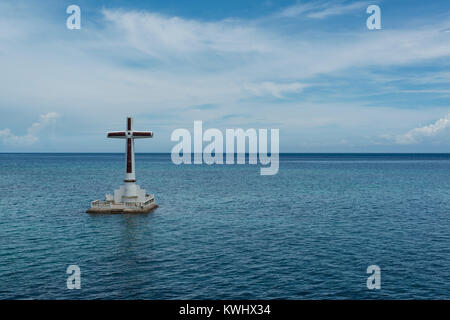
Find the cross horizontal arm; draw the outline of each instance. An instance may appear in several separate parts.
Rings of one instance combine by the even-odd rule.
[[[152,138],[153,136],[153,132],[149,131],[145,132],[141,131],[133,131],[133,138],[139,139],[140,138]]]
[[[123,132],[108,132],[107,135],[108,138],[114,138],[125,139],[126,137],[126,133],[122,131]]]

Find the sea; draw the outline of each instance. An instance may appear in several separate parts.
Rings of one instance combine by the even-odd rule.
[[[280,154],[279,173],[271,176],[260,175],[260,165],[174,165],[169,154],[136,154],[137,183],[155,196],[159,208],[147,214],[86,214],[92,200],[102,199],[123,183],[125,167],[124,154],[54,154],[17,154],[1,153],[0,158],[0,299],[450,299],[450,154]],[[72,265],[78,266],[80,271],[80,289],[69,289],[67,268]],[[368,288],[368,266],[379,267],[380,289]]]

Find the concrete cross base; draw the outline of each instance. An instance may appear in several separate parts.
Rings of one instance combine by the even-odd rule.
[[[108,200],[104,201],[97,200],[92,202],[90,208],[85,212],[90,213],[105,213],[109,214],[122,213],[147,213],[152,210],[159,206],[154,202],[154,197],[148,197],[145,202],[135,202],[117,203],[113,201]]]
[[[134,213],[147,213],[158,207],[158,205],[154,203],[149,205],[148,205],[141,208],[137,208],[133,209],[129,208],[91,208],[86,211],[88,213],[99,214],[97,213],[108,214],[113,214]]]

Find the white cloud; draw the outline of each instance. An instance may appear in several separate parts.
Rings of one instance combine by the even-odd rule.
[[[443,94],[450,94],[450,89],[413,89],[409,90],[399,90],[399,92],[408,93],[424,93]]]
[[[301,92],[307,85],[297,82],[289,83],[278,83],[267,81],[259,83],[253,84],[247,84],[243,87],[254,95],[257,96],[271,95],[278,98],[284,98],[284,94],[292,93]]]
[[[240,53],[263,52],[271,49],[264,40],[264,34],[256,28],[237,20],[229,19],[213,22],[205,22],[180,18],[175,16],[171,17],[152,12],[112,10],[106,10],[102,11],[106,20],[116,27],[118,32],[125,32],[128,41],[141,51],[164,60],[165,54],[172,56],[180,53],[197,54],[203,51],[213,51],[219,53],[236,52]]]
[[[8,127],[0,131],[0,137],[4,144],[10,145],[23,146],[28,146],[33,144],[39,141],[39,135],[43,129],[54,123],[55,119],[59,117],[58,113],[52,112],[45,114],[41,115],[39,120],[31,125],[27,130],[27,132],[25,135],[21,136],[14,135]]]
[[[348,13],[357,11],[367,7],[369,3],[367,2],[354,2],[356,3],[344,4],[336,4],[328,3],[325,9],[313,12],[308,14],[307,16],[311,18],[316,18],[320,19],[325,18],[331,16],[346,14]]]
[[[335,1],[333,2],[319,2],[299,3],[295,4],[280,11],[276,16],[281,17],[296,17],[301,15],[305,15],[310,18],[315,18],[320,19],[332,16],[340,15],[345,14],[359,10],[367,7],[370,3],[366,1],[362,2],[344,3]]]
[[[312,10],[323,9],[326,5],[325,3],[321,3],[315,2],[317,3],[298,3],[296,4],[283,9],[275,15],[278,17],[295,17]]]
[[[434,26],[430,25],[420,28],[397,30],[386,30],[380,33],[374,32],[369,34],[361,32],[336,33],[330,32],[318,35],[298,34],[286,35],[274,29],[268,29],[262,24],[239,20],[223,20],[212,22],[205,22],[174,17],[169,17],[153,13],[104,9],[103,13],[109,25],[109,32],[114,33],[117,42],[120,46],[127,45],[161,61],[179,65],[179,73],[189,70],[191,78],[194,73],[198,74],[203,70],[213,70],[223,75],[255,82],[255,78],[264,79],[270,78],[279,81],[283,78],[307,78],[315,75],[333,72],[353,67],[384,66],[405,64],[428,59],[450,56],[449,35],[440,31],[446,22]],[[362,5],[362,1],[346,5],[331,5],[322,11],[314,11],[313,15],[318,18],[339,12],[343,12]]]
[[[446,128],[450,126],[450,112],[447,116],[438,120],[434,123],[429,125],[413,129],[402,135],[398,135],[395,139],[396,143],[401,144],[413,144],[421,142],[424,137],[434,136],[445,130]]]

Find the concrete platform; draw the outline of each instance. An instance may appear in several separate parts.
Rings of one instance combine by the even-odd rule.
[[[112,214],[135,213],[147,213],[157,208],[159,206],[154,202],[144,206],[134,207],[130,208],[119,204],[114,204],[114,206],[93,206],[86,211],[86,213],[99,214]]]

